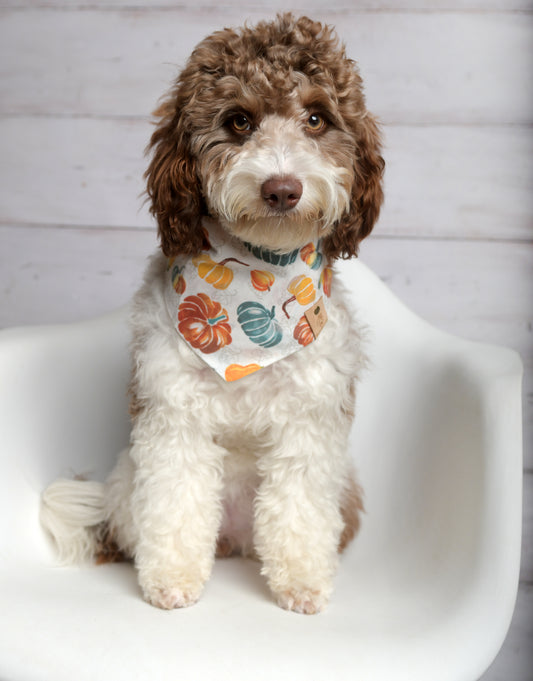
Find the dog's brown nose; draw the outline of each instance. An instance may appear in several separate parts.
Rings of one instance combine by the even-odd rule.
[[[282,177],[272,177],[264,182],[261,189],[263,200],[272,208],[281,211],[286,211],[295,207],[298,203],[302,195],[303,189],[301,182],[293,176],[284,176]]]

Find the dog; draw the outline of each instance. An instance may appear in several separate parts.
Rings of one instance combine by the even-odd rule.
[[[347,445],[355,408],[355,387],[366,365],[363,334],[345,300],[342,284],[332,278],[335,259],[356,257],[361,240],[370,233],[380,213],[384,166],[379,125],[366,108],[359,71],[329,26],[285,13],[271,21],[213,33],[195,48],[184,68],[155,113],[156,126],[148,146],[147,199],[157,224],[161,250],[150,261],[143,283],[132,303],[131,446],[121,454],[106,483],[58,480],[43,493],[42,522],[56,540],[61,556],[71,561],[95,556],[100,560],[133,559],[144,599],[164,609],[187,607],[199,599],[217,556],[240,554],[257,558],[275,600],[284,609],[307,614],[321,612],[328,603],[340,554],[357,532],[364,503]]]

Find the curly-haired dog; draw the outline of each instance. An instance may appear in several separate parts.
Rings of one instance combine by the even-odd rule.
[[[150,146],[152,157],[146,176],[151,210],[157,221],[162,253],[154,257],[132,307],[133,373],[131,384],[132,446],[123,453],[106,483],[58,480],[44,494],[42,516],[65,557],[109,556],[113,549],[134,561],[145,600],[162,608],[184,607],[198,600],[217,555],[256,555],[277,602],[284,608],[309,614],[323,610],[331,593],[338,555],[357,531],[362,502],[346,445],[354,413],[355,383],[364,364],[359,333],[336,280],[331,286],[331,265],[336,258],[356,256],[359,242],[369,234],[380,212],[383,167],[377,123],[365,108],[360,75],[328,26],[288,14],[252,27],[215,32],[198,45],[159,110]]]

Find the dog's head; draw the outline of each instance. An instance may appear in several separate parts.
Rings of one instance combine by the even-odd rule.
[[[235,30],[226,29],[212,34],[197,46],[170,93],[155,113],[158,121],[149,146],[153,153],[146,175],[151,211],[157,220],[164,255],[194,254],[202,249],[203,233],[200,226],[203,216],[215,217],[231,233],[248,242],[274,250],[287,251],[322,237],[323,252],[330,258],[356,256],[359,242],[372,231],[383,199],[382,182],[384,163],[380,153],[380,137],[376,121],[366,110],[360,75],[353,61],[348,60],[333,31],[319,23],[285,13],[272,22]]]

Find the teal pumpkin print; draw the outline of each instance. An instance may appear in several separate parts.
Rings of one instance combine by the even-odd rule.
[[[249,301],[240,304],[237,309],[238,321],[247,337],[253,342],[265,348],[270,348],[280,343],[283,334],[280,326],[275,317],[275,306],[270,311],[260,303]]]
[[[258,246],[254,246],[247,242],[243,242],[246,247],[255,257],[260,259],[265,262],[270,264],[284,267],[295,262],[299,252],[299,248],[288,253],[280,253]]]

